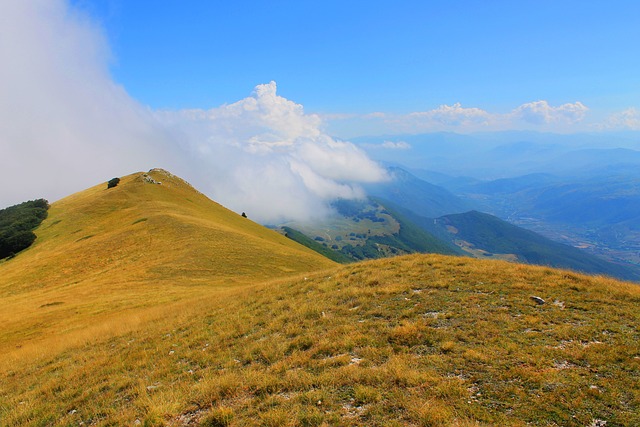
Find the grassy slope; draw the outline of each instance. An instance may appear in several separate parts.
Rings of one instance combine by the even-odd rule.
[[[38,237],[33,246],[13,259],[0,264],[0,325],[0,355],[30,346],[43,351],[91,336],[96,333],[107,334],[133,327],[144,319],[162,315],[162,311],[150,309],[158,305],[170,310],[170,303],[225,288],[330,267],[335,264],[288,239],[226,209],[202,195],[181,179],[158,169],[148,174],[162,185],[146,183],[141,172],[125,177],[116,188],[108,189],[104,183],[51,204],[49,215],[36,232]],[[88,323],[94,328],[87,333]]]
[[[388,201],[376,198],[370,198],[365,201],[341,201],[338,207],[338,215],[316,224],[292,224],[281,227],[296,241],[330,258],[340,262],[380,258],[404,254],[416,253],[465,254],[452,243],[440,240],[408,219],[406,215],[399,213],[402,208],[398,208]],[[322,244],[317,242],[318,237],[324,240]]]
[[[142,425],[223,425],[310,426],[331,425],[500,426],[556,425],[582,427],[597,419],[608,421],[608,426],[640,425],[640,317],[640,286],[541,267],[436,255],[414,255],[341,266],[335,270],[247,287],[223,289],[166,311],[165,317],[143,329],[107,339],[96,336],[95,341],[42,358],[5,361],[0,376],[0,424],[9,426],[38,425],[134,425],[137,419]],[[530,298],[534,294],[548,301],[538,306]]]
[[[640,275],[630,268],[620,265],[611,263],[573,247],[552,241],[536,233],[513,225],[494,216],[474,211],[461,214],[446,215],[438,219],[438,224],[442,227],[450,225],[456,228],[456,233],[452,234],[452,238],[466,240],[479,248],[494,253],[515,254],[521,262],[571,269],[594,274],[605,274],[629,280],[640,281]]]
[[[386,208],[400,224],[400,229],[397,236],[413,250],[424,253],[437,253],[445,255],[459,255],[464,254],[454,244],[450,244],[447,240],[442,240],[429,232],[421,228],[405,215],[393,203],[380,199],[375,200],[386,207]]]
[[[353,260],[342,253],[331,249],[321,244],[299,231],[287,226],[283,226],[282,229],[287,237],[317,252],[330,259],[339,263],[346,263],[353,262]]]

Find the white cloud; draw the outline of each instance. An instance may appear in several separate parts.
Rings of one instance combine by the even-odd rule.
[[[393,141],[387,140],[377,144],[371,143],[364,143],[360,145],[368,149],[372,149],[395,150],[407,150],[413,148],[410,144],[404,141]]]
[[[0,1],[0,124],[0,178],[4,184],[0,188],[0,204],[6,205],[37,197],[56,199],[117,175],[160,164],[166,141],[163,132],[156,127],[148,111],[129,98],[125,91],[110,79],[107,64],[109,52],[101,32],[88,20],[67,7],[66,2],[54,0]]]
[[[566,124],[574,124],[584,119],[588,108],[580,102],[568,103],[556,107],[550,106],[546,100],[541,100],[521,105],[512,111],[512,116],[517,119],[521,119],[527,122],[538,125],[561,123]]]
[[[636,130],[640,130],[640,110],[632,107],[625,110],[613,114],[608,117],[603,124],[598,127],[602,129],[613,129]]]
[[[406,150],[411,148],[410,144],[404,141],[396,141],[398,142],[390,141],[384,141],[381,145],[383,146],[382,147],[386,149],[399,150]]]
[[[408,117],[419,122],[424,121],[425,123],[433,125],[455,126],[486,125],[491,115],[487,112],[478,108],[463,108],[459,102],[451,106],[447,105],[442,105],[431,111],[410,113]]]
[[[407,132],[411,133],[437,131],[449,130],[453,131],[458,130],[468,131],[473,130],[483,130],[489,126],[493,118],[491,114],[479,108],[469,108],[463,107],[459,102],[452,105],[442,105],[437,108],[432,110],[402,114],[371,113],[361,116],[360,119],[367,120],[370,124],[375,123],[382,123],[386,132]],[[401,146],[388,146],[384,148],[408,148]]]
[[[452,105],[443,105],[431,110],[401,114],[371,113],[340,120],[339,127],[335,125],[338,121],[328,124],[336,126],[334,129],[345,130],[352,135],[370,135],[369,129],[375,129],[378,135],[397,133],[415,133],[449,131],[462,133],[484,131],[523,130],[563,131],[570,129],[576,129],[576,125],[582,124],[589,110],[582,102],[567,103],[554,107],[544,100],[523,104],[506,113],[492,112],[476,107],[463,107],[459,102]],[[633,112],[625,114],[633,120]],[[360,128],[366,130],[358,132],[354,131]],[[623,120],[625,116],[621,116],[618,120]],[[385,148],[403,148],[389,146]]]
[[[287,217],[299,220],[327,214],[327,201],[337,197],[346,198],[361,198],[364,194],[357,184],[387,179],[384,170],[368,158],[364,152],[351,143],[333,139],[320,131],[321,121],[319,116],[304,113],[302,106],[277,95],[275,82],[257,86],[253,95],[235,103],[206,111],[163,112],[158,116],[171,126],[181,129],[185,137],[186,147],[193,159],[201,164],[197,178],[215,199],[235,210],[248,212],[254,218],[264,222],[280,221]]]
[[[360,197],[364,195],[357,184],[385,179],[385,171],[352,144],[333,139],[321,131],[322,120],[319,116],[304,113],[302,106],[277,95],[275,82],[257,86],[253,95],[235,103],[205,111],[152,112],[129,97],[123,88],[113,82],[108,71],[109,50],[100,28],[62,0],[9,0],[0,2],[0,178],[0,207],[33,198],[45,197],[52,201],[116,176],[160,166],[182,176],[215,200],[237,211],[245,211],[256,221],[271,222],[286,219],[302,220],[327,213],[327,201],[335,197]]]

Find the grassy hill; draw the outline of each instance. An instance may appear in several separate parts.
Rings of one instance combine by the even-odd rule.
[[[516,260],[520,262],[570,269],[593,274],[604,274],[629,280],[640,281],[640,273],[629,267],[612,263],[570,246],[555,242],[536,233],[511,224],[491,215],[475,211],[465,213],[449,215],[439,218],[434,222],[430,220],[425,223],[431,227],[439,227],[448,233],[450,237],[467,250],[477,256],[511,255]]]
[[[90,342],[39,358],[4,359],[0,375],[0,424],[8,426],[66,425],[229,426],[261,425],[266,426],[494,426],[557,425],[583,427],[602,419],[609,426],[640,426],[640,322],[638,286],[541,267],[436,255],[414,255],[347,265],[311,275],[256,285],[219,290],[167,311],[162,318],[140,329],[109,338],[95,336]],[[547,303],[539,306],[530,296],[542,297]]]
[[[640,287],[606,278],[584,276],[567,271],[495,261],[437,255],[411,255],[340,266],[280,235],[219,206],[167,171],[156,170],[123,177],[116,188],[100,185],[52,204],[34,245],[0,266],[0,426],[253,426],[506,426],[555,425],[582,427],[606,420],[608,426],[640,426]],[[535,296],[547,301],[540,305],[530,297]]]
[[[36,231],[38,237],[33,246],[10,260],[0,263],[0,297],[4,308],[0,312],[0,355],[31,344],[37,348],[63,344],[67,340],[76,340],[84,334],[87,324],[106,333],[139,323],[143,310],[208,293],[213,288],[226,288],[331,267],[334,263],[281,235],[228,210],[204,196],[184,181],[163,170],[153,170],[146,174],[138,173],[122,178],[118,186],[108,189],[106,182],[52,204],[47,218]],[[162,315],[151,310],[149,316]]]
[[[442,187],[427,182],[398,167],[388,167],[388,173],[393,179],[387,182],[366,185],[366,189],[369,194],[377,198],[387,200],[395,205],[414,212],[422,217],[433,218],[448,214],[465,212],[475,208],[472,202],[461,199]]]
[[[454,244],[438,239],[412,222],[388,201],[372,197],[364,200],[337,200],[333,204],[337,214],[315,223],[291,223],[281,226],[281,230],[296,241],[330,258],[340,262],[365,260],[414,253],[463,254]]]

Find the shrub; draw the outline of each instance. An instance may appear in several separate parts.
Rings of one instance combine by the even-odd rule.
[[[35,241],[36,237],[32,230],[39,226],[42,221],[47,217],[48,202],[44,199],[32,200],[0,210],[0,259],[12,257],[16,253],[27,248]]]
[[[107,188],[109,189],[115,187],[119,184],[120,180],[118,177],[115,177],[108,181],[108,185]]]

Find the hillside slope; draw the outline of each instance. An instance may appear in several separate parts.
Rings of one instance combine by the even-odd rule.
[[[436,253],[449,255],[464,253],[453,244],[437,239],[429,232],[422,229],[410,221],[387,201],[378,198],[371,197],[361,200],[337,200],[332,203],[336,214],[314,223],[290,223],[281,226],[282,231],[293,230],[293,233],[287,233],[292,239],[304,235],[308,239],[298,239],[297,241],[325,255],[329,252],[333,252],[333,259],[344,258],[355,261],[415,253]],[[311,239],[316,244],[309,244]]]
[[[434,255],[412,255],[343,266],[329,271],[250,287],[230,288],[190,302],[146,328],[109,339],[100,339],[43,359],[23,358],[4,362],[0,375],[0,424],[8,426],[127,425],[166,426],[501,426],[558,425],[571,427],[640,425],[640,311],[640,286],[545,268],[496,261]],[[547,301],[541,305],[532,300],[532,295]]]
[[[628,280],[640,281],[640,273],[629,267],[608,262],[574,247],[559,243],[546,238],[532,231],[516,226],[491,215],[475,211],[464,213],[443,216],[432,222],[426,222],[431,227],[439,227],[461,246],[472,253],[478,249],[482,251],[480,256],[492,256],[496,254],[506,254],[514,256],[516,261],[540,265],[546,265],[559,268],[567,268],[593,274],[604,274]]]
[[[368,194],[377,198],[387,200],[400,207],[414,212],[422,217],[433,218],[448,214],[467,212],[475,207],[473,203],[459,198],[444,188],[425,181],[398,167],[390,167],[386,169],[393,180],[365,186]]]
[[[141,308],[164,304],[209,292],[213,288],[233,287],[334,266],[333,262],[277,233],[228,210],[204,196],[181,179],[165,171],[157,169],[145,174],[137,173],[124,177],[115,188],[107,189],[106,182],[51,204],[48,217],[36,231],[37,239],[32,247],[0,265],[0,300],[4,308],[0,312],[0,353],[31,340],[63,334],[73,335],[87,326],[109,321],[120,326],[129,320],[135,322]]]

